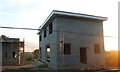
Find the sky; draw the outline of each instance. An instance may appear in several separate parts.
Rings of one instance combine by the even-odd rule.
[[[114,50],[118,49],[118,13],[118,1],[120,0],[0,0],[0,26],[14,27],[29,28],[39,28],[39,26],[41,26],[45,20],[52,11],[53,10],[58,10],[71,12],[87,14],[101,16],[106,17],[109,19],[103,23],[104,29],[104,35],[107,36],[113,36],[111,37],[106,37],[104,38],[105,50],[109,51],[110,50]],[[20,30],[4,29],[0,28],[0,35],[5,35],[9,37],[18,38],[20,38],[21,42],[24,38],[25,40],[25,51],[34,51],[34,49],[38,49],[39,47],[39,38],[37,34],[38,33],[37,29],[36,31],[28,30]]]

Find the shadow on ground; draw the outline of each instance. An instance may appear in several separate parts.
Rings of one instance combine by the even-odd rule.
[[[120,72],[120,71],[116,70],[106,71],[94,71],[82,70],[4,70],[1,72]]]

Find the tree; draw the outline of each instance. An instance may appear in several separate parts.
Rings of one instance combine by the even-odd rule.
[[[7,36],[3,35],[2,34],[0,38],[4,39],[9,38]]]
[[[37,50],[34,50],[33,55],[33,59],[38,59],[39,57],[39,49],[35,49]]]
[[[28,64],[32,63],[33,59],[33,57],[32,52],[25,52],[25,60],[27,64]]]

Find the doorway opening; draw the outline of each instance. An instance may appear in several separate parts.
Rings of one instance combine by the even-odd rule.
[[[47,62],[50,62],[50,46],[48,45],[46,46],[47,58]]]
[[[80,47],[80,63],[87,64],[87,56],[86,47]]]

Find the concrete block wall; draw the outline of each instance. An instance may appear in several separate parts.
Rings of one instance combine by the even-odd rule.
[[[60,69],[61,67],[62,60],[61,59],[61,52],[60,45],[61,29],[64,33],[64,43],[71,43],[71,54],[69,55],[64,55],[64,68],[83,68],[88,67],[92,65],[105,65],[104,54],[104,38],[99,36],[104,36],[103,35],[103,26],[102,21],[98,20],[87,19],[81,18],[63,17],[57,16],[52,20],[53,26],[53,30],[57,30],[59,32],[53,32],[52,34],[48,34],[48,30],[46,38],[43,37],[43,30],[40,35],[42,35],[42,39],[40,43],[40,45],[42,53],[42,60],[43,62],[47,62],[46,51],[46,45],[50,45],[51,50],[50,55],[50,67],[54,68],[55,69]],[[87,64],[84,64],[80,63],[80,47],[86,47],[87,49]],[[101,53],[99,54],[94,54],[94,44],[100,44],[100,48]],[[48,26],[45,27],[48,29]],[[98,36],[94,36],[94,35],[98,35]],[[50,21],[49,23],[51,23]]]

